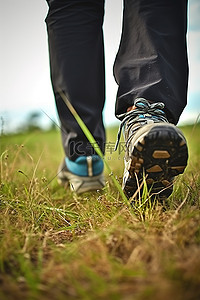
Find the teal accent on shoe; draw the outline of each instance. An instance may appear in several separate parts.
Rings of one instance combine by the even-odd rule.
[[[87,156],[80,156],[74,161],[70,160],[67,156],[65,159],[66,165],[68,170],[72,173],[79,176],[89,176],[88,169],[88,165]],[[91,160],[92,166],[92,176],[95,176],[101,174],[103,170],[104,166],[102,159],[98,156],[97,155],[93,155],[92,157],[91,155],[92,161]]]

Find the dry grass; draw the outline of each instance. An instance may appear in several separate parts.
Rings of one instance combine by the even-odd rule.
[[[128,208],[121,198],[108,174],[106,187],[102,192],[92,193],[87,193],[81,196],[75,195],[59,186],[54,178],[56,174],[57,166],[62,156],[61,148],[57,149],[60,144],[59,135],[55,132],[44,133],[36,132],[29,136],[19,136],[1,137],[1,166],[0,231],[1,235],[0,248],[0,299],[4,300],[21,299],[119,299],[160,300],[176,299],[185,300],[200,299],[200,186],[199,165],[200,149],[198,148],[199,126],[194,129],[188,127],[184,129],[189,141],[190,149],[190,162],[185,174],[177,180],[173,194],[170,198],[169,207],[164,211],[159,203],[152,204],[148,201],[141,207]],[[109,164],[119,179],[122,171],[122,159],[115,153],[112,157],[107,153]],[[114,141],[116,129],[108,131],[108,140]]]

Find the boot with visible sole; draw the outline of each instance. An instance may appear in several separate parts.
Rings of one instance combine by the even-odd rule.
[[[163,103],[155,103],[151,104],[145,99],[141,98],[136,100],[133,110],[125,114],[124,122],[122,120],[122,126],[124,126],[124,132],[126,144],[125,166],[123,180],[123,189],[127,197],[130,198],[139,191],[139,186],[142,191],[143,180],[146,179],[147,186],[151,195],[154,195],[163,200],[169,197],[173,190],[174,177],[184,172],[186,165],[187,165],[188,155],[187,143],[183,134],[175,125],[168,123],[168,122],[163,111],[164,105]]]

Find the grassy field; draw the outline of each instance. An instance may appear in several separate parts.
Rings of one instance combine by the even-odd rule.
[[[176,180],[173,194],[169,199],[169,205],[165,211],[157,202],[138,203],[131,209],[123,202],[108,173],[106,173],[106,186],[103,191],[88,193],[78,196],[58,185],[56,180],[57,168],[63,156],[61,145],[60,135],[57,131],[43,132],[35,132],[27,134],[4,136],[0,137],[1,160],[0,203],[0,300],[25,299],[53,300],[72,299],[137,299],[142,300],[157,299],[196,300],[200,298],[200,125],[182,128],[188,140],[190,157],[188,166],[185,173]],[[110,128],[107,132],[106,158],[117,179],[121,182],[123,167],[123,152],[121,147],[117,153],[113,153],[113,147],[116,137],[117,128]]]

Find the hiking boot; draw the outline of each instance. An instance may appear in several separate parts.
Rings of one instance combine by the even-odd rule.
[[[79,194],[79,193],[88,192],[88,191],[102,189],[105,185],[103,170],[104,167],[102,159],[96,155],[90,156],[82,156],[78,157],[75,161],[71,161],[67,156],[63,161],[59,167],[58,172],[58,183],[67,187],[69,183],[71,190]]]
[[[144,182],[144,178],[146,178],[146,183],[151,196],[156,196],[161,200],[169,197],[173,190],[174,177],[184,172],[186,165],[187,165],[188,155],[186,140],[182,132],[174,125],[169,123],[163,110],[164,104],[160,102],[158,103],[149,103],[146,99],[140,98],[135,100],[134,105],[131,110],[126,113],[118,117],[123,118],[118,135],[118,144],[122,128],[124,126],[124,134],[126,143],[125,166],[122,187],[126,196],[129,198],[138,193],[142,194],[142,190]]]

